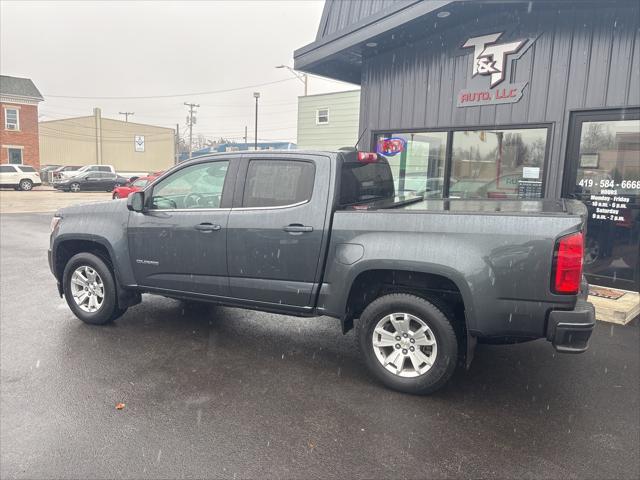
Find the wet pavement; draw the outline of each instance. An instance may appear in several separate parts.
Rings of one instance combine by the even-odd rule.
[[[460,371],[444,390],[430,397],[409,396],[384,389],[369,376],[358,356],[353,332],[342,336],[337,319],[301,319],[221,307],[187,308],[179,301],[150,296],[110,327],[90,327],[75,319],[57,292],[46,262],[50,214],[13,214],[0,216],[0,365],[1,369],[0,450],[1,478],[477,478],[640,478],[640,341],[638,320],[627,326],[599,324],[587,354],[557,355],[545,340],[511,346],[479,346],[470,371]],[[115,410],[118,402],[126,404],[124,410]]]

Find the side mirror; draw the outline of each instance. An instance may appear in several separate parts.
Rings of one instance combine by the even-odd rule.
[[[139,192],[134,192],[129,195],[127,199],[127,208],[131,211],[139,212],[143,212],[144,208],[145,200],[143,191],[137,191]]]

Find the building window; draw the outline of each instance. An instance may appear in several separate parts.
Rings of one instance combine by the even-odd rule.
[[[542,198],[542,190],[547,138],[547,128],[533,128],[529,129],[501,129],[462,131],[453,132],[451,175],[449,181],[449,198],[490,199],[511,199]]]
[[[443,198],[444,168],[446,156],[447,132],[420,132],[418,133],[400,133],[386,134],[378,136],[376,144],[376,152],[386,156],[392,171],[395,190],[399,196],[412,195],[421,195],[427,198]]]
[[[492,199],[525,199],[542,198],[548,132],[548,128],[524,128],[520,129],[503,129],[399,133],[380,133],[375,140],[376,152],[385,156],[391,167],[396,195],[419,195],[425,198]],[[451,144],[451,151],[447,151],[447,144]],[[449,172],[445,178],[445,171]]]
[[[23,160],[22,149],[16,148],[8,148],[8,163],[11,164],[22,164]]]
[[[19,123],[19,110],[14,108],[5,108],[5,130],[20,130]]]
[[[328,124],[329,122],[329,109],[327,108],[321,108],[317,110],[316,111],[316,124],[319,125],[324,124]]]

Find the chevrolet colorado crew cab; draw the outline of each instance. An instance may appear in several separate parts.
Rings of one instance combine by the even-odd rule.
[[[330,316],[339,319],[344,333],[354,326],[363,361],[374,376],[393,389],[425,395],[446,384],[458,364],[469,364],[476,342],[512,343],[545,337],[559,352],[583,352],[595,325],[593,306],[586,301],[587,286],[582,275],[583,233],[587,208],[575,200],[464,200],[432,199],[398,190],[393,170],[385,156],[351,150],[334,152],[276,151],[215,154],[179,164],[127,199],[63,208],[53,217],[48,260],[60,292],[77,318],[89,324],[104,324],[121,316],[128,308],[140,302],[142,292],[191,301],[200,301],[296,316]]]

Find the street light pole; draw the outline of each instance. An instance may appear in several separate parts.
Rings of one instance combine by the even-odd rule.
[[[275,67],[279,69],[284,68],[288,70],[297,78],[304,84],[304,96],[308,96],[308,74],[304,74],[306,73],[301,74],[297,72],[292,68],[286,65],[282,64]]]
[[[254,150],[256,150],[257,152],[258,134],[258,101],[260,97],[260,93],[258,92],[254,92],[253,95],[255,99],[255,123],[254,144]]]

